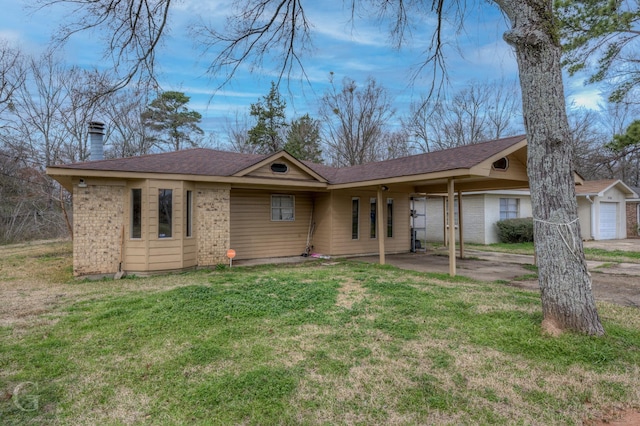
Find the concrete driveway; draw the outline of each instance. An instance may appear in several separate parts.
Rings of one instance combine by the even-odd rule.
[[[457,259],[457,275],[464,276],[482,281],[499,282],[525,289],[539,291],[538,281],[530,266],[534,263],[534,256],[474,250],[465,249],[466,259]],[[602,261],[586,261],[591,274],[594,293],[597,301],[605,301],[627,306],[640,307],[640,263],[622,263]],[[425,253],[407,253],[386,256],[386,263],[403,269],[448,274],[449,270],[448,257],[445,251],[430,250]],[[640,252],[640,240],[612,240],[608,241],[593,241],[585,242],[584,247]],[[367,262],[378,263],[378,256],[369,256],[352,259]]]

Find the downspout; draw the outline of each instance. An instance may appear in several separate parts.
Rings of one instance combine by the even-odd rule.
[[[592,200],[590,195],[586,195],[586,199],[591,203],[591,215],[590,213],[591,219],[591,230],[590,228],[591,239],[595,240],[595,223],[596,225],[595,216],[595,204],[594,200]]]

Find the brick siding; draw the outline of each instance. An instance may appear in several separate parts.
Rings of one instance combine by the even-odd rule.
[[[228,262],[226,255],[230,242],[230,191],[227,189],[198,189],[196,200],[196,221],[198,239],[197,256],[197,262],[198,266],[210,266],[218,264],[223,264]]]
[[[123,204],[125,187],[121,186],[91,185],[85,188],[80,188],[74,185],[73,220],[74,220],[73,269],[74,275],[93,275],[117,273],[120,259],[121,241],[121,235],[124,217],[124,208]]]

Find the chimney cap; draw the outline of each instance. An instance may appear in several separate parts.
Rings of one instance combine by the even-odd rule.
[[[100,134],[104,134],[105,125],[103,122],[97,121],[90,121],[88,124],[89,129],[89,133]]]

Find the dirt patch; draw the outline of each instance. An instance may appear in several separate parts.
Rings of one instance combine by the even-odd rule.
[[[72,260],[72,242],[56,240],[4,246],[0,246],[0,292],[2,299],[0,306],[0,327],[13,327],[13,333],[20,333],[29,328],[36,326],[55,323],[64,313],[58,308],[69,305],[70,301],[76,302],[91,299],[98,293],[123,294],[134,291],[161,291],[176,287],[190,285],[189,281],[172,279],[172,275],[167,275],[165,279],[157,279],[151,284],[143,280],[125,280],[74,281],[71,270]]]
[[[597,302],[603,301],[620,305],[640,308],[640,277],[625,275],[620,275],[597,273],[592,273],[592,285],[594,296]],[[516,281],[512,281],[508,284],[520,288],[536,291],[539,291],[539,285],[537,279],[532,280]]]
[[[354,280],[350,279],[344,282],[338,290],[338,294],[337,298],[336,305],[347,309],[351,309],[354,303],[356,303],[362,300],[364,296],[365,290],[360,283]]]
[[[607,411],[603,417],[597,420],[585,420],[583,425],[588,426],[635,426],[640,425],[640,411],[633,409],[626,409],[612,408]]]

